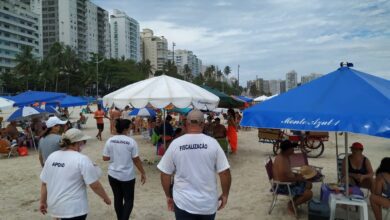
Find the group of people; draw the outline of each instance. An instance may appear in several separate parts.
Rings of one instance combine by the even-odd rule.
[[[388,157],[383,158],[380,165],[374,174],[374,172],[369,159],[363,155],[363,145],[358,142],[354,142],[350,148],[352,153],[348,157],[348,180],[351,185],[369,189],[371,193],[370,197],[370,201],[376,220],[382,220],[382,207],[386,208],[390,208],[390,158]],[[288,202],[287,208],[290,213],[294,213],[293,205],[296,207],[303,203],[308,201],[312,198],[313,194],[311,190],[312,186],[311,182],[298,173],[294,173],[291,168],[289,158],[294,152],[295,144],[288,140],[284,140],[280,145],[281,152],[275,157],[273,169],[273,176],[274,180],[284,182],[290,182],[294,183],[290,187],[293,198],[293,202]],[[343,160],[342,182],[345,183],[347,178],[346,169],[346,160]],[[278,193],[288,194],[287,186],[283,185],[277,189]]]
[[[197,110],[193,110],[188,114],[185,126],[187,130],[185,134],[173,140],[157,167],[161,172],[161,184],[166,197],[168,209],[175,212],[176,219],[215,219],[216,211],[225,207],[228,199],[231,182],[230,167],[226,157],[221,147],[215,139],[203,133],[204,121],[203,113]],[[81,151],[85,148],[87,140],[91,138],[83,134],[80,130],[73,128],[66,131],[61,135],[62,131],[61,127],[67,122],[51,116],[46,123],[48,129],[40,143],[39,147],[41,154],[40,160],[43,168],[40,176],[41,182],[41,188],[40,211],[45,215],[48,211],[54,218],[65,219],[86,219],[88,212],[87,185],[108,205],[112,204],[111,200],[99,180],[103,172]],[[135,168],[139,171],[142,185],[146,182],[146,175],[139,155],[138,146],[135,140],[129,136],[131,128],[131,120],[118,118],[115,122],[115,134],[106,141],[102,154],[102,161],[109,161],[108,174],[108,180],[114,196],[114,206],[118,220],[129,219],[133,208],[136,177]],[[222,193],[218,195],[216,174],[220,177]]]

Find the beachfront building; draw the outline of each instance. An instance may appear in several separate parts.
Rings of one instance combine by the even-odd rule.
[[[143,29],[142,33],[141,31],[142,46],[141,50],[143,50],[142,54],[143,54],[142,60],[144,61],[148,60],[151,62],[153,74],[156,71],[162,71],[164,65],[168,60],[167,55],[168,57],[168,44],[167,39],[164,38],[164,36],[159,37],[154,35],[153,31],[150,29]]]
[[[30,5],[18,0],[1,0],[0,3],[0,72],[7,72],[16,65],[15,58],[24,46],[32,47],[32,54],[38,58],[42,57],[42,52],[39,37],[40,23],[38,14],[32,12]]]
[[[270,84],[269,80],[263,80],[263,87],[262,92],[265,94],[270,94]],[[261,91],[260,89],[259,91]]]
[[[280,94],[281,92],[280,84],[280,80],[269,80],[269,92],[273,95]]]
[[[140,30],[138,21],[128,16],[125,12],[115,9],[110,17],[111,33],[111,54],[112,58],[121,59],[119,58],[130,59],[138,62],[141,60],[141,56],[140,47],[141,47],[140,40]]]
[[[40,15],[42,26],[43,56],[49,52],[50,47],[56,42],[60,42],[71,47],[78,55],[82,59],[86,60],[90,57],[90,53],[98,53],[102,56],[109,58],[110,52],[109,41],[108,12],[92,3],[88,0],[31,0],[30,3],[34,12]]]
[[[264,94],[264,80],[262,78],[258,78],[256,75],[256,79],[255,82],[256,88],[259,92],[260,94]]]
[[[280,94],[283,93],[287,92],[286,91],[286,81],[285,80],[281,80],[280,83]]]
[[[296,87],[297,87],[298,83],[297,78],[297,73],[293,70],[289,72],[286,75],[286,91],[287,91]]]
[[[312,73],[311,74],[303,76],[301,76],[301,85],[309,82],[322,76],[322,74]]]
[[[198,59],[196,55],[191,51],[187,50],[182,50],[178,49],[180,50],[175,50],[174,55],[173,54],[168,54],[168,56],[169,58],[169,55],[174,56],[175,60],[175,64],[178,66],[178,70],[184,71],[184,66],[187,65],[190,69],[193,76],[196,76],[200,74],[201,73],[202,65],[202,60]],[[179,73],[183,74],[184,73],[179,71]]]

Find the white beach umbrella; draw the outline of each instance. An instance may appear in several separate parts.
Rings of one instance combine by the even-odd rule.
[[[258,102],[267,100],[269,97],[264,95],[262,95],[254,99],[255,102]]]
[[[0,109],[5,109],[13,107],[14,103],[14,101],[4,98],[0,97]]]
[[[186,108],[192,105],[196,108],[201,109],[205,107],[210,110],[215,109],[219,102],[219,97],[196,85],[183,80],[164,75],[159,76],[134,83],[115,91],[103,97],[103,104],[110,106],[113,104],[119,108],[123,108],[129,104],[136,108],[144,108],[149,104],[156,108],[163,108],[171,104],[178,108]]]

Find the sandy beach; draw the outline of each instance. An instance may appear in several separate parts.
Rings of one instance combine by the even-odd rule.
[[[286,205],[287,198],[280,197],[271,215],[267,213],[271,200],[270,188],[264,165],[265,156],[272,154],[272,146],[268,144],[262,144],[258,142],[256,128],[248,131],[240,131],[238,135],[239,142],[238,147],[238,154],[229,156],[233,181],[228,202],[226,208],[218,212],[216,219],[224,219],[228,220],[239,219],[295,219],[295,218],[287,214]],[[51,219],[48,215],[44,216],[38,211],[40,194],[40,182],[39,175],[41,171],[37,152],[29,148],[29,155],[25,157],[12,157],[8,160],[5,155],[0,157],[0,219],[10,220],[15,219]],[[131,219],[148,220],[163,220],[174,219],[174,213],[167,211],[164,194],[160,182],[160,175],[154,162],[159,159],[155,154],[155,148],[140,135],[133,136],[139,145],[141,159],[145,160],[144,165],[148,181],[143,186],[138,182],[136,183],[134,207]],[[107,173],[108,163],[103,161],[101,157],[104,144],[109,136],[109,121],[105,119],[105,129],[103,133],[103,142],[94,138],[97,132],[95,121],[92,115],[87,115],[89,118],[83,132],[93,137],[88,143],[83,153],[89,156],[103,171],[103,175],[100,180],[111,198],[113,198],[111,189],[108,184]],[[371,160],[373,167],[377,168],[382,158],[390,155],[390,139],[385,139],[361,135],[349,134],[350,143],[357,141],[361,142],[365,147],[364,154]],[[323,155],[316,159],[309,159],[309,164],[324,167],[325,182],[336,182],[336,156],[334,135],[332,132],[329,141],[325,143],[325,150]],[[113,206],[106,206],[98,196],[88,189],[88,194],[90,209],[87,219],[116,219]],[[299,209],[299,219],[307,219],[307,205],[303,204]],[[71,117],[71,121],[76,121],[80,108],[74,108]],[[321,184],[317,183],[314,187],[314,196],[319,199],[320,193],[319,188]],[[339,218],[345,218],[343,209],[338,209]],[[374,219],[369,207],[369,219]],[[355,219],[356,213],[352,213],[350,219]],[[7,119],[6,112],[1,115]],[[340,151],[344,152],[344,148],[340,146]],[[338,139],[344,144],[343,139]]]

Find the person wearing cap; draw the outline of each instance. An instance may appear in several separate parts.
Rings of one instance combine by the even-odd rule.
[[[117,119],[115,123],[116,131],[116,135],[108,139],[103,150],[103,160],[111,162],[108,169],[108,179],[114,195],[114,205],[116,214],[118,220],[128,220],[133,208],[135,183],[136,181],[135,166],[141,174],[141,183],[144,184],[146,180],[146,176],[138,152],[138,146],[135,140],[128,136],[130,129],[130,120],[124,119]]]
[[[161,172],[161,183],[166,196],[168,210],[175,212],[176,219],[215,219],[217,210],[224,208],[227,203],[231,182],[230,166],[222,149],[215,139],[202,133],[204,122],[204,118],[203,113],[198,110],[192,110],[187,117],[187,133],[173,141],[168,149],[165,153],[157,167]],[[221,184],[222,194],[218,197],[216,172],[219,176]],[[174,182],[173,189],[171,192],[171,179],[174,174]]]
[[[293,143],[289,140],[285,140],[281,142],[280,147],[281,151],[275,158],[273,166],[273,177],[275,181],[288,182],[294,183],[290,185],[291,193],[294,198],[293,199],[294,204],[289,201],[287,206],[289,213],[294,214],[294,210],[293,205],[296,207],[308,201],[312,198],[313,194],[311,190],[312,184],[306,181],[305,177],[301,174],[293,173],[290,165],[289,158],[290,155],[294,154],[294,149],[297,145],[297,143]],[[280,185],[276,192],[283,194],[287,194],[289,193],[288,189],[286,185]],[[309,174],[311,179],[313,176]]]
[[[80,153],[87,141],[91,137],[84,135],[79,129],[71,128],[63,134],[61,141],[61,150],[52,153],[47,159],[40,176],[42,182],[41,187],[40,207],[39,208],[42,214],[50,213],[53,218],[66,219],[76,219],[85,220],[88,213],[87,184],[107,205],[111,205],[111,201],[99,181],[102,172],[97,168],[87,156]]]
[[[52,153],[60,149],[61,132],[61,128],[65,123],[66,125],[67,121],[63,121],[58,118],[59,117],[53,116],[47,120],[46,125],[47,128],[42,137],[39,141],[38,146],[39,160],[42,167],[43,167],[46,160],[49,156]]]
[[[369,159],[363,155],[363,150],[364,148],[362,144],[358,142],[354,142],[350,148],[352,153],[348,156],[348,160],[349,184],[369,189],[373,192],[374,182],[374,178],[373,180],[374,172],[372,166]],[[342,170],[343,182],[345,182],[345,178],[346,174],[345,172],[346,160],[344,160],[342,165],[343,169]]]

